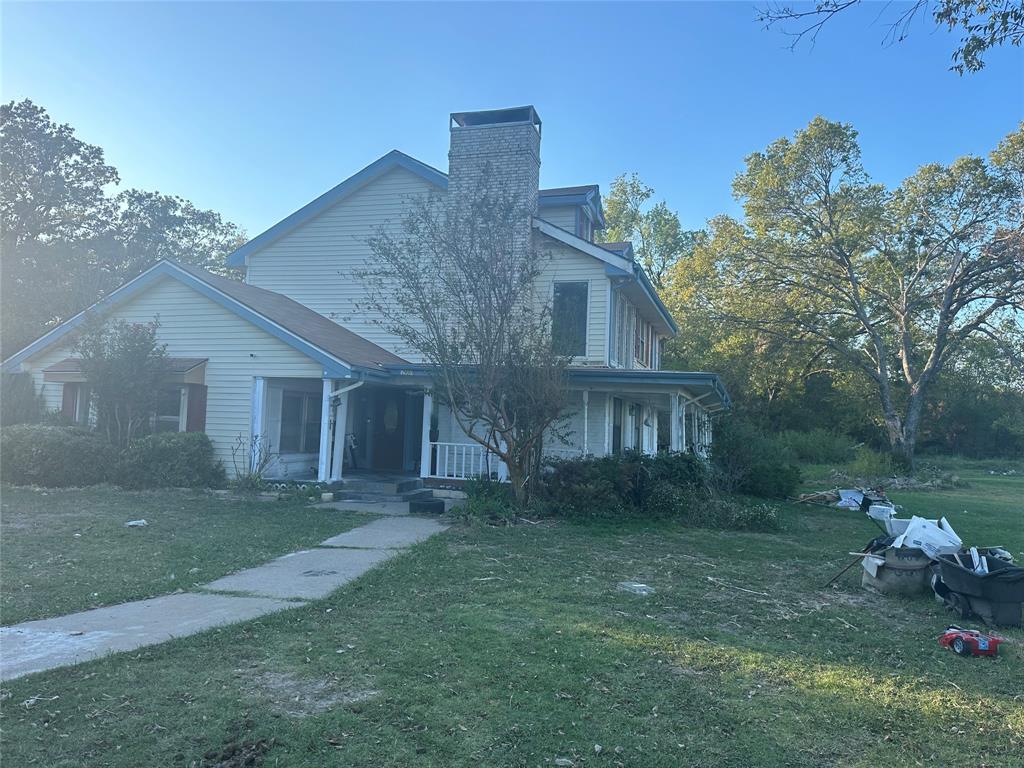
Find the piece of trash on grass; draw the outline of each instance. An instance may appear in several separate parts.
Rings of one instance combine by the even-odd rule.
[[[973,630],[967,630],[951,624],[938,639],[940,646],[949,648],[959,655],[964,656],[997,656],[999,646],[1005,639],[994,635],[989,635]]]
[[[643,596],[649,595],[655,591],[654,588],[642,583],[625,581],[623,582],[619,582],[617,586],[620,591],[624,591]]]
[[[147,521],[144,519],[139,519],[126,522],[124,527],[144,527],[148,525]]]

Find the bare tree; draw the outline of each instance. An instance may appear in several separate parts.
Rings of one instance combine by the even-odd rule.
[[[450,409],[458,425],[469,437],[506,464],[518,503],[528,503],[545,437],[556,431],[567,402],[565,372],[570,359],[556,352],[551,340],[551,304],[537,293],[537,282],[549,257],[536,247],[529,229],[529,214],[498,188],[489,169],[482,176],[477,193],[456,206],[434,196],[412,201],[399,236],[382,229],[369,243],[374,259],[355,275],[368,287],[365,308],[431,366],[434,396]]]
[[[951,69],[961,74],[980,71],[985,65],[983,55],[991,48],[1007,44],[1019,47],[1024,37],[1024,3],[1020,0],[913,0],[902,3],[881,3],[877,18],[889,17],[883,42],[887,44],[902,42],[908,35],[915,19],[930,15],[937,26],[953,31],[960,30],[963,36],[953,54]],[[758,11],[758,19],[768,27],[779,25],[792,37],[794,49],[803,39],[811,39],[812,46],[824,25],[837,15],[861,4],[863,0],[818,0],[795,6],[788,3],[772,3]]]

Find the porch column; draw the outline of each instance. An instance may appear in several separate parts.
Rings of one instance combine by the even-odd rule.
[[[706,441],[709,448],[713,442],[713,422],[709,413],[707,420],[707,437]]]
[[[420,477],[425,478],[430,476],[431,464],[430,428],[433,406],[432,397],[428,392],[424,392],[423,399],[422,431],[421,442],[420,473]]]
[[[658,434],[659,420],[658,409],[652,405],[649,409],[651,417],[652,425],[650,429],[649,442],[649,453],[654,456],[658,451]]]
[[[330,468],[330,481],[335,482],[342,480],[346,442],[347,426],[348,392],[344,392],[337,396],[334,411],[333,447]]]
[[[694,401],[692,411],[692,440],[694,447],[694,453],[702,456],[700,449],[699,414],[698,412],[699,408],[696,402]]]
[[[589,394],[589,390],[584,389],[582,392],[583,406],[583,439],[582,443],[583,453],[585,457],[588,453],[588,438]]]
[[[670,442],[669,446],[671,451],[680,451],[679,433],[680,421],[679,395],[675,393],[670,395],[670,418],[669,422]]]
[[[265,443],[263,418],[265,408],[266,386],[265,377],[254,377],[252,398],[250,448],[250,468],[252,472],[259,471],[262,455],[269,448]]]
[[[687,412],[688,402],[684,399],[681,405],[680,414],[680,450],[685,452],[687,450]]]
[[[603,455],[607,456],[612,454],[612,449],[613,403],[612,392],[605,392],[605,418],[604,451]]]
[[[330,436],[330,395],[334,388],[332,380],[325,378],[322,383],[322,402],[320,426],[320,436],[318,460],[318,482],[327,482],[330,474]]]

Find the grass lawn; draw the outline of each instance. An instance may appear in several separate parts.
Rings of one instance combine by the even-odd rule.
[[[0,536],[3,540],[0,561],[0,621],[5,625],[189,589],[229,573],[318,542],[374,518],[368,516],[313,509],[298,501],[262,502],[188,491],[128,492],[111,488],[48,490],[4,487],[0,493]],[[126,528],[124,522],[141,518],[148,520],[145,528]]]
[[[523,525],[508,529],[455,527],[322,600],[295,610],[71,668],[31,676],[4,684],[3,753],[10,765],[82,766],[518,766],[1021,766],[1024,753],[1024,631],[1004,631],[1013,641],[998,660],[958,658],[935,642],[951,618],[932,599],[889,599],[863,592],[855,570],[827,591],[822,586],[877,530],[858,512],[788,504],[782,511],[784,530],[776,534],[738,534],[659,525]],[[901,494],[908,512],[948,516],[966,541],[1003,544],[1024,560],[1024,476],[992,477],[979,470],[963,473],[973,487],[946,492]],[[623,580],[641,580],[657,590],[645,598],[615,588]]]

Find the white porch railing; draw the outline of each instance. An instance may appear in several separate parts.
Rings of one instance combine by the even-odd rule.
[[[583,457],[583,451],[581,447],[561,446],[545,446],[543,453],[545,459],[557,459],[561,460],[570,459],[578,459]]]
[[[479,477],[492,477],[499,480],[507,480],[507,473],[504,463],[496,456],[477,443],[452,443],[430,442],[431,467],[427,477],[462,480]]]

